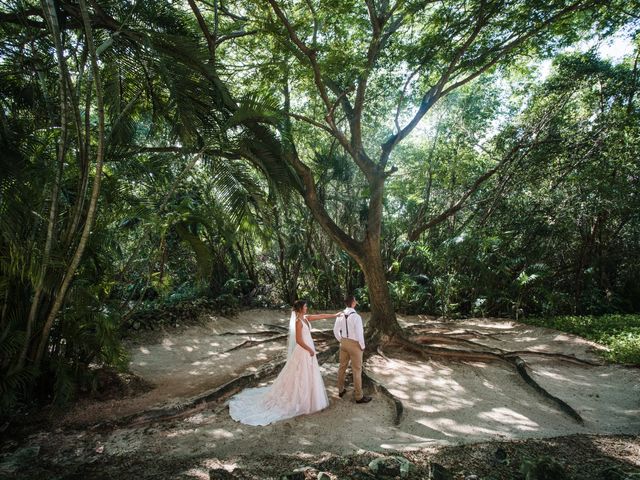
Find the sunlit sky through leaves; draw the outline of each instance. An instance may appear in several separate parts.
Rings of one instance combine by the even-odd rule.
[[[603,58],[609,60],[615,64],[620,63],[626,57],[632,55],[634,51],[633,38],[636,26],[630,25],[625,29],[623,29],[606,38],[594,38],[580,42],[576,45],[567,48],[559,53],[581,52],[585,53],[589,51],[593,51]],[[427,116],[417,127],[414,131],[409,141],[420,143],[423,139],[432,137],[434,127],[438,120],[436,116]],[[538,62],[537,68],[539,73],[539,81],[544,81],[552,71],[553,58]],[[488,135],[484,136],[480,143],[484,143],[500,130],[500,126],[506,121],[507,116],[499,116],[493,123]],[[505,91],[509,89],[506,82],[500,82],[504,86]],[[407,112],[406,115],[409,116],[414,112]],[[480,152],[481,148],[477,146],[477,151]]]

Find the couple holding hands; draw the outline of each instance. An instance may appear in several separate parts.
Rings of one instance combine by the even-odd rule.
[[[345,379],[347,368],[350,362],[352,368],[354,388],[354,398],[357,404],[369,403],[371,397],[363,395],[361,378],[363,353],[365,347],[362,317],[354,310],[357,303],[354,296],[348,296],[345,300],[345,310],[335,314],[307,315],[307,301],[298,300],[294,303],[290,318],[287,357],[284,367],[271,385],[264,387],[246,389],[231,398],[229,405],[230,416],[235,420],[250,425],[266,425],[277,421],[315,412],[326,408],[329,404],[328,398],[316,356],[315,346],[311,334],[311,321],[335,318],[334,335],[340,343],[339,365],[337,386],[340,398],[346,394]]]

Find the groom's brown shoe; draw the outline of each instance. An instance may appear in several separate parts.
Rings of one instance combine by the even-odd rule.
[[[348,391],[345,389],[343,389],[343,390],[338,393],[340,394],[338,394],[341,399],[346,393]]]
[[[372,397],[368,396],[364,396],[360,399],[355,401],[357,402],[355,403],[361,404],[370,402],[372,399]]]

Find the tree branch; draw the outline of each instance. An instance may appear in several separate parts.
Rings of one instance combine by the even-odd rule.
[[[414,241],[425,231],[441,223],[462,209],[469,197],[475,193],[485,181],[492,177],[496,172],[506,165],[512,163],[517,159],[519,154],[521,159],[527,156],[530,152],[538,143],[536,139],[539,134],[548,124],[556,110],[559,106],[549,109],[539,123],[532,129],[526,132],[521,136],[521,140],[512,147],[496,166],[490,169],[477,178],[467,191],[453,204],[450,207],[425,223],[420,217],[414,222],[415,228],[409,232],[408,239]],[[569,96],[564,97],[559,103],[567,103]],[[524,144],[531,139],[534,139],[528,144]],[[524,149],[524,153],[520,153]]]
[[[482,29],[486,25],[490,15],[486,14],[479,18],[471,34],[457,52],[452,61],[437,83],[426,92],[422,99],[419,109],[408,124],[396,134],[391,136],[382,146],[381,161],[386,161],[394,147],[412,131],[437,100],[450,92],[474,79],[494,66],[517,48],[550,25],[569,14],[592,5],[593,1],[585,2],[580,0],[551,16],[536,27],[518,37],[504,46],[493,59],[466,77],[444,88],[450,77],[455,70],[461,58],[473,43]]]
[[[452,84],[442,91],[441,97],[474,79],[494,66],[501,60],[532,37],[538,34],[545,28],[568,14],[589,6],[593,2],[586,2],[578,1],[542,22],[539,26],[507,43],[498,53],[495,58],[468,76]]]
[[[456,66],[464,54],[471,46],[487,23],[487,22],[493,11],[483,12],[484,1],[482,1],[479,8],[478,17],[473,29],[467,39],[459,48],[443,74],[436,84],[424,95],[418,110],[410,122],[403,128],[385,142],[382,146],[381,158],[380,162],[384,165],[387,161],[393,148],[407,136],[408,136],[434,104],[443,94],[442,90]]]
[[[366,158],[353,148],[352,144],[338,127],[333,116],[334,106],[329,98],[326,84],[321,74],[315,51],[307,46],[298,36],[284,13],[277,4],[275,0],[267,0],[271,6],[274,12],[287,31],[290,39],[300,52],[307,57],[310,63],[316,87],[325,106],[326,111],[325,120],[332,130],[332,133],[338,140],[343,147],[351,156],[368,178],[372,175],[372,164],[368,163]]]
[[[297,114],[290,112],[284,112],[289,116],[295,119],[306,122],[319,128],[332,135],[333,133],[332,129],[327,126],[316,121],[310,118],[303,115]]]
[[[42,18],[44,17],[42,11],[34,7],[30,8],[9,13],[0,12],[0,23],[11,23],[43,29],[47,29],[47,25],[46,21],[39,22],[28,17],[36,16]]]
[[[217,43],[217,39],[215,35],[212,35],[197,5],[195,0],[188,0],[189,5],[197,20],[198,24],[206,39],[210,57],[211,64],[215,64],[215,54]],[[214,10],[218,10],[214,6]]]
[[[257,30],[253,30],[247,31],[239,30],[241,31],[235,31],[227,34],[221,35],[217,38],[216,42],[216,46],[218,46],[225,41],[246,36],[257,34],[258,32]]]

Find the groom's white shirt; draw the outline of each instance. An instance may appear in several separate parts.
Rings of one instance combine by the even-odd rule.
[[[358,341],[363,351],[365,346],[362,317],[353,308],[349,307],[343,311],[344,315],[337,316],[334,326],[334,335],[339,342],[343,338],[348,338],[352,340]],[[348,321],[348,325],[344,323]]]

